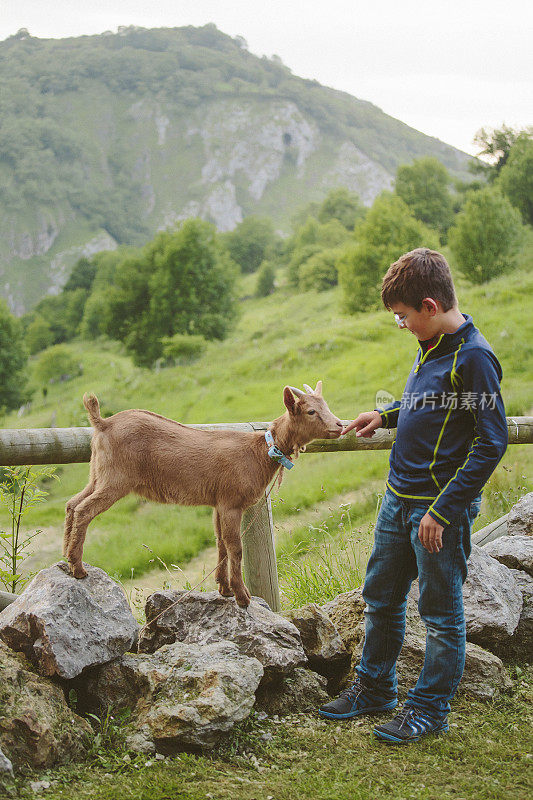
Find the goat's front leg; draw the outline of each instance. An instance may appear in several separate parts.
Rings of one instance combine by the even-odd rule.
[[[240,530],[242,515],[242,509],[218,509],[222,538],[229,557],[229,566],[230,588],[234,592],[236,601],[239,606],[245,608],[249,605],[251,598],[250,594],[244,583],[242,576],[242,546]]]
[[[218,561],[215,573],[215,580],[219,587],[219,593],[223,596],[231,598],[234,594],[230,587],[229,580],[228,561],[229,561],[226,547],[223,540],[221,528],[220,517],[216,507],[213,512],[213,521],[216,537],[217,545]]]

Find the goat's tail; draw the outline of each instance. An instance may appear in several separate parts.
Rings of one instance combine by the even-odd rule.
[[[97,429],[104,427],[104,421],[100,414],[100,409],[98,400],[95,395],[91,394],[85,393],[83,397],[83,402],[88,414],[89,420],[93,427]]]

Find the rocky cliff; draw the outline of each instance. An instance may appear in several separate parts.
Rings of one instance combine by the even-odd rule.
[[[39,40],[22,31],[0,44],[0,78],[6,87],[0,136],[0,290],[16,313],[22,313],[47,292],[59,292],[77,258],[124,243],[140,244],[157,231],[192,215],[211,220],[221,230],[230,230],[249,213],[271,216],[280,230],[288,232],[293,211],[311,200],[320,200],[330,188],[342,185],[358,193],[368,205],[382,189],[391,187],[397,165],[423,155],[435,155],[457,176],[465,176],[468,157],[439,141],[416,132],[367,103],[292,75],[279,61],[252,56],[240,39],[232,39],[213,27],[149,30],[125,27],[116,34],[60,40]]]

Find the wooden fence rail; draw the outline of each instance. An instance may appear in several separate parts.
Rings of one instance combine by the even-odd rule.
[[[74,427],[72,428],[12,429],[0,430],[0,466],[81,463],[90,461],[93,427]],[[247,530],[243,542],[243,562],[247,585],[252,594],[263,597],[276,612],[280,607],[271,506],[269,498],[264,497],[259,503],[247,510],[243,516],[242,529]],[[395,436],[396,430],[378,429],[371,439],[358,438],[353,431],[338,440],[316,440],[307,446],[305,453],[315,453],[391,449]],[[533,444],[533,417],[507,417],[509,444]],[[200,424],[189,426],[203,430],[224,429],[244,431],[264,431],[269,426],[267,422]],[[5,604],[9,593],[0,593],[0,609]]]

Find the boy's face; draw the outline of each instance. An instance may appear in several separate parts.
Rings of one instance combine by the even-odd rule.
[[[443,312],[439,304],[431,298],[425,298],[419,311],[400,302],[396,302],[391,305],[392,310],[399,328],[404,329],[408,329],[420,341],[424,341],[440,334],[441,321],[441,316]]]

